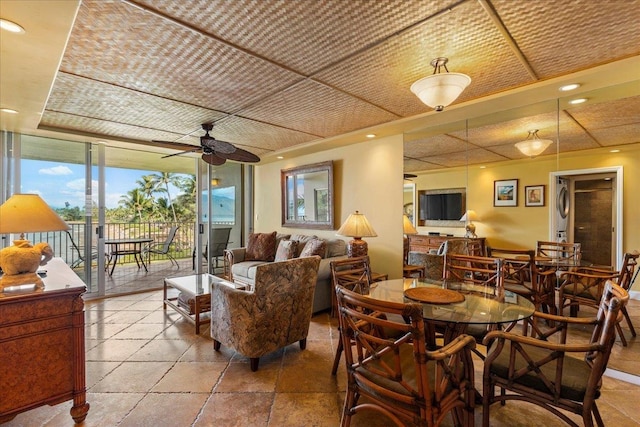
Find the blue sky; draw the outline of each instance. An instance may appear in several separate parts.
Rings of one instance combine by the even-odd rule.
[[[20,193],[37,193],[51,206],[55,208],[64,207],[66,201],[72,206],[84,206],[84,186],[85,178],[84,165],[23,159],[21,164],[22,170]],[[160,172],[114,168],[106,168],[106,173],[105,199],[107,208],[116,208],[122,196],[132,189],[139,187],[136,183],[142,176]],[[176,187],[170,186],[171,197],[175,198],[179,193]],[[97,180],[93,181],[93,193],[97,195]]]

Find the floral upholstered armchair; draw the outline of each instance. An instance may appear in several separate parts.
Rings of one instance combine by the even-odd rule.
[[[432,253],[428,253],[411,251],[408,255],[408,264],[413,265],[425,266],[425,277],[432,279],[443,279],[444,257],[445,253],[451,253],[467,255],[475,254],[476,249],[473,245],[474,241],[463,238],[454,238],[444,242],[440,248]]]
[[[219,350],[221,344],[234,349],[250,359],[252,371],[257,371],[260,357],[298,341],[301,349],[305,348],[312,312],[312,308],[320,257],[312,256],[262,264],[257,267],[254,287],[249,290],[242,290],[220,283],[211,283],[211,336],[214,341],[214,350]]]

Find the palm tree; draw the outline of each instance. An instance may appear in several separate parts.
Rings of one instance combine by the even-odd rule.
[[[195,201],[197,196],[196,175],[189,175],[182,178],[178,186],[180,193],[176,199],[176,204],[179,208],[183,221],[192,221],[195,217]]]
[[[142,212],[148,210],[152,209],[153,204],[152,200],[145,196],[145,194],[139,189],[135,188],[127,192],[128,193],[120,198],[119,204],[130,210],[136,214],[139,220],[139,222],[143,222]]]
[[[159,174],[153,174],[149,176],[153,185],[154,192],[166,193],[173,215],[174,222],[177,222],[177,219],[173,201],[170,192],[169,187],[169,183],[177,187],[180,187],[182,181],[182,177],[177,174],[168,172],[162,172]]]
[[[156,186],[153,175],[144,175],[135,182],[139,185],[139,191],[141,191],[147,199],[151,201],[151,209],[153,213],[156,207],[155,205],[155,201],[153,196]]]

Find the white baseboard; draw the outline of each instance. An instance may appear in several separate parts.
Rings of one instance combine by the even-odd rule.
[[[635,375],[620,371],[615,370],[613,369],[607,368],[604,373],[605,376],[616,379],[624,381],[636,385],[640,385],[640,376]]]
[[[640,300],[640,291],[629,291],[629,295],[630,299],[636,300]]]

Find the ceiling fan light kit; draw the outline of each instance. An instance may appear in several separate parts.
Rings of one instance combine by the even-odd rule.
[[[553,142],[552,140],[544,139],[540,139],[538,135],[538,129],[534,130],[530,130],[527,139],[523,141],[519,142],[515,144],[516,148],[521,151],[525,155],[531,157],[537,156],[543,153]]]
[[[457,73],[450,73],[446,66],[449,58],[440,57],[432,60],[430,64],[434,67],[434,71],[432,75],[423,78],[413,83],[410,89],[423,103],[433,108],[437,111],[443,111],[443,109],[457,99],[462,92],[471,82],[471,78],[465,74]],[[444,67],[445,73],[441,72]]]

